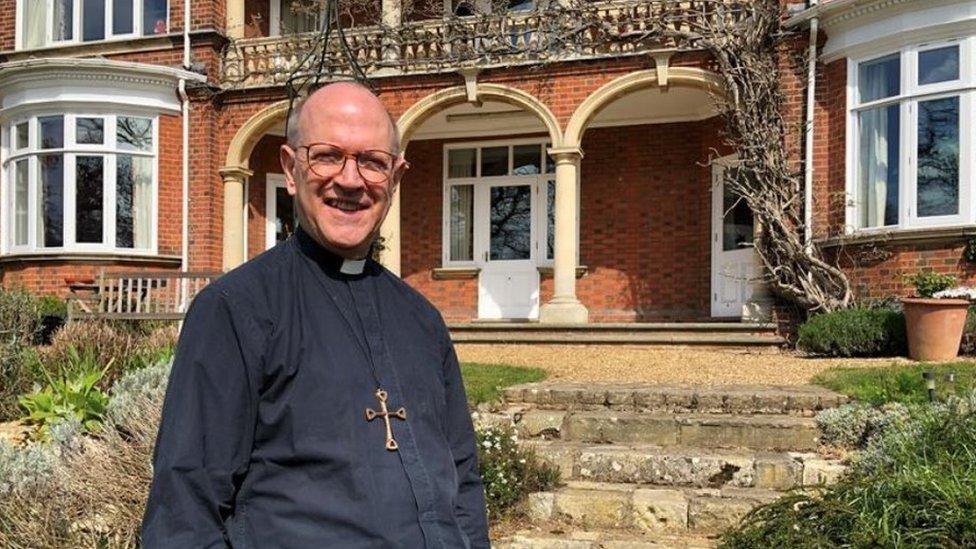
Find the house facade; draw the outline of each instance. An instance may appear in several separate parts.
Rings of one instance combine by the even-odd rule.
[[[397,121],[410,168],[383,229],[382,262],[431,300],[449,321],[525,319],[556,323],[764,319],[773,311],[773,297],[756,279],[760,272],[752,244],[757,226],[748,208],[725,188],[724,176],[735,167],[735,152],[725,145],[718,106],[725,88],[706,51],[671,41],[640,39],[660,20],[679,27],[709,3],[633,0],[584,3],[603,30],[581,30],[534,2],[472,4],[447,1],[423,12],[394,0],[377,0],[374,11],[353,3],[341,10],[349,50]],[[0,0],[0,267],[3,285],[63,295],[69,282],[113,270],[227,270],[273,246],[295,227],[278,160],[288,109],[288,80],[300,71],[321,22],[314,12],[295,8],[292,0]],[[901,275],[928,268],[974,278],[963,251],[976,232],[976,125],[976,0],[829,0],[817,5],[783,6],[796,56],[812,47],[818,61],[811,73],[783,69],[785,108],[798,171],[807,169],[812,239],[844,266],[859,296],[877,299],[906,292]],[[572,43],[541,47],[542,29],[571,30]],[[400,29],[396,43],[389,40],[389,29]]]

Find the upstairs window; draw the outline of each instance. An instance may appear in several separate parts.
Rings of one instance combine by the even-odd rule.
[[[164,34],[169,33],[169,9],[168,0],[19,0],[17,4],[18,34],[19,49],[31,49],[88,42]]]
[[[974,184],[973,115],[976,104],[976,69],[972,60],[976,59],[976,42],[972,37],[931,44],[915,45],[887,54],[850,62],[852,99],[849,121],[851,141],[849,152],[851,170],[848,181],[849,224],[859,230],[918,227],[972,223],[974,214],[969,204]]]

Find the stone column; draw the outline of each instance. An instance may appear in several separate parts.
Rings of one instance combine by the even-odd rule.
[[[226,7],[226,35],[232,39],[239,39],[244,37],[245,21],[245,0],[227,0]]]
[[[387,29],[396,29],[400,27],[402,23],[402,0],[382,0],[382,25]],[[397,42],[389,33],[393,31],[388,30],[384,33],[383,42],[383,60],[391,63],[397,61],[399,57],[399,52],[397,48]]]
[[[380,255],[380,262],[388,269],[395,274],[401,276],[401,259],[400,230],[401,226],[400,217],[400,190],[398,189],[391,199],[391,207],[381,227],[380,233],[384,240],[384,249]]]
[[[549,154],[556,163],[555,196],[554,275],[554,294],[551,301],[542,306],[540,313],[540,323],[561,323],[582,324],[588,322],[588,311],[576,296],[576,276],[578,237],[577,214],[579,200],[577,184],[582,151],[575,147],[549,149]]]
[[[228,271],[241,264],[245,261],[244,245],[244,209],[245,205],[244,188],[245,179],[253,175],[253,171],[237,166],[221,168],[220,173],[224,183],[223,232],[223,270]]]

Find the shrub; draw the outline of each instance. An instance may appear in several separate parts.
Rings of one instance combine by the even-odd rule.
[[[976,445],[976,395],[976,391],[964,399],[954,397],[945,404],[917,406],[911,409],[911,418],[902,422],[895,422],[871,440],[865,452],[855,459],[850,474],[835,485],[824,489],[818,494],[795,494],[750,512],[738,527],[723,536],[722,546],[727,548],[916,547],[974,547],[976,543],[976,463],[972,456]]]
[[[19,417],[22,411],[17,400],[23,394],[31,391],[36,379],[31,367],[32,362],[28,356],[29,351],[17,345],[0,345],[0,422],[13,420]]]
[[[533,452],[522,449],[517,445],[517,437],[510,427],[496,427],[479,428],[476,432],[479,465],[485,490],[489,520],[495,521],[502,518],[520,514],[522,510],[520,505],[530,493],[549,490],[559,483],[559,473],[558,469],[538,459]]]
[[[905,321],[902,313],[884,309],[852,308],[823,314],[813,317],[799,328],[798,348],[806,352],[817,355],[840,357],[877,356],[895,356],[904,354],[906,349]]]
[[[26,291],[18,290],[0,289],[0,344],[8,346],[18,346],[29,345],[33,340],[39,328],[41,309],[39,301]]]
[[[53,377],[46,372],[47,386],[21,398],[19,403],[29,413],[24,419],[25,423],[39,425],[37,437],[46,441],[50,436],[50,429],[52,425],[68,420],[73,420],[79,423],[85,431],[93,432],[99,429],[108,403],[108,396],[95,386],[111,366],[111,362],[100,369],[96,357],[90,354],[81,355],[71,347],[68,363],[57,372],[57,377]]]
[[[922,271],[906,278],[915,288],[917,296],[921,298],[931,298],[938,292],[950,289],[955,286],[957,282],[957,278],[950,274],[943,274],[930,271]]]
[[[852,450],[865,448],[874,437],[895,423],[905,421],[908,416],[908,409],[900,403],[891,403],[878,408],[860,403],[852,403],[840,407],[828,409],[819,413],[816,418],[817,425],[821,432],[821,442],[826,445]]]

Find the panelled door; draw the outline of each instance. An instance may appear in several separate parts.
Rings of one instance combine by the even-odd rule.
[[[483,253],[479,285],[479,317],[485,319],[504,319],[537,318],[539,303],[539,275],[533,251],[535,247],[534,217],[537,182],[519,181],[493,183],[482,186],[478,189],[487,195],[479,203],[487,205],[487,210],[477,217],[488,225],[482,233],[488,236],[487,248]]]
[[[712,317],[742,317],[744,305],[752,298],[760,272],[760,265],[754,247],[754,215],[744,200],[732,192],[725,180],[735,169],[733,159],[713,164],[712,191],[712,239],[711,312]]]

